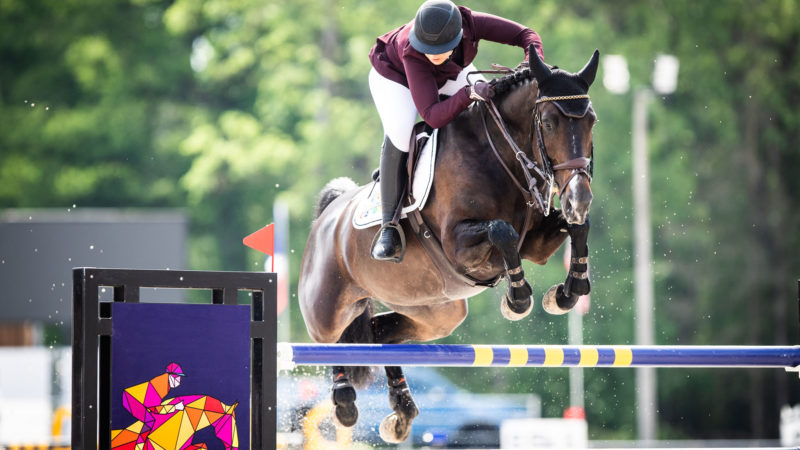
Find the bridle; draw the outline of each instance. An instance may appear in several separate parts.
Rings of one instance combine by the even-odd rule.
[[[584,157],[575,158],[559,164],[553,165],[548,157],[543,139],[541,115],[539,109],[539,105],[545,102],[554,102],[563,100],[590,99],[587,93],[578,95],[556,96],[551,97],[543,96],[537,98],[534,107],[534,123],[536,127],[537,143],[536,147],[541,161],[541,166],[531,159],[520,149],[509,132],[494,102],[490,98],[486,102],[486,109],[512,150],[515,154],[515,158],[519,163],[526,180],[527,187],[523,186],[502,158],[491,137],[485,115],[481,109],[481,115],[485,135],[494,154],[501,165],[522,194],[527,206],[525,221],[517,248],[520,249],[532,219],[533,207],[540,209],[545,217],[549,215],[553,197],[557,192],[561,198],[572,179],[580,174],[585,174],[591,183],[592,176],[592,159]],[[562,170],[572,170],[563,185],[558,189],[555,179],[555,172]],[[541,180],[543,189],[539,190],[537,177]]]
[[[560,170],[573,170],[561,187],[558,197],[562,197],[567,187],[573,178],[580,174],[585,174],[591,183],[593,170],[592,163],[592,158],[578,157],[556,165],[549,168],[550,173]],[[546,97],[541,97],[537,98],[534,110],[534,116],[537,129],[537,146],[544,165],[549,167],[551,164],[547,155],[546,150],[542,136],[542,127],[541,114],[539,110],[538,105],[545,102],[554,102],[566,100],[589,99],[589,94],[579,94],[573,95]]]

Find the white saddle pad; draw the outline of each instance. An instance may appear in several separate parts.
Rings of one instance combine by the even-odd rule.
[[[435,159],[436,159],[438,128],[431,135],[421,152],[415,171],[412,188],[413,204],[404,207],[401,217],[406,217],[407,213],[417,209],[422,209],[429,195],[433,180]],[[354,199],[357,204],[353,220],[353,226],[358,229],[368,228],[376,225],[380,225],[382,218],[380,188],[379,182],[374,182],[370,188],[362,190]],[[418,135],[417,139],[423,136]]]

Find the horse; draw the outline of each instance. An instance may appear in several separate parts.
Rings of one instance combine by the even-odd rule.
[[[424,207],[399,223],[406,237],[404,259],[399,263],[372,260],[369,252],[374,229],[355,229],[351,223],[359,194],[372,185],[359,186],[348,178],[335,178],[322,189],[301,263],[298,288],[299,304],[310,338],[319,343],[372,343],[395,344],[413,341],[429,341],[449,336],[467,316],[467,298],[505,280],[508,286],[499,306],[505,319],[519,320],[528,315],[533,307],[532,292],[521,265],[522,258],[543,265],[570,236],[571,260],[566,281],[550,288],[541,301],[546,312],[561,315],[571,310],[581,295],[589,294],[588,255],[589,210],[592,199],[591,183],[593,150],[592,132],[596,117],[587,93],[597,74],[598,50],[577,74],[545,64],[531,47],[529,61],[506,71],[504,76],[490,80],[496,95],[487,102],[476,102],[440,130],[432,189]],[[400,367],[385,366],[392,411],[380,424],[380,436],[388,443],[399,443],[408,438],[414,417],[419,413]],[[369,377],[369,368],[333,366],[334,420],[348,428],[357,422],[356,391]],[[373,315],[372,301],[379,301],[391,311]],[[558,193],[561,209],[556,208],[552,201]]]
[[[237,450],[239,445],[235,411],[238,401],[228,406],[212,396],[202,395],[186,395],[163,400],[160,404],[149,408],[151,422],[136,421],[125,429],[111,431],[111,448],[118,450],[134,450],[138,448],[150,449],[159,448],[174,450],[193,450],[208,449],[207,443],[192,443],[195,433],[207,427],[213,427],[215,436],[220,440],[226,450]]]

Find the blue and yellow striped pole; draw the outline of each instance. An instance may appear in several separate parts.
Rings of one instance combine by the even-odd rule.
[[[280,367],[292,367],[296,365],[347,365],[351,366],[372,365],[478,367],[725,367],[774,367],[795,368],[800,365],[800,346],[588,346],[547,346],[399,344],[390,345],[374,344],[301,344],[279,343],[278,347]]]

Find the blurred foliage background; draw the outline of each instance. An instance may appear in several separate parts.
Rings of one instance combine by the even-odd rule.
[[[191,216],[190,265],[195,270],[261,270],[264,256],[241,245],[242,237],[272,221],[272,204],[279,199],[291,205],[291,274],[296,278],[317,192],[331,178],[344,175],[365,184],[379,157],[382,130],[367,87],[368,53],[375,37],[412,19],[420,0],[0,0],[0,207],[185,207]],[[514,19],[541,34],[547,62],[575,72],[595,50],[627,57],[633,87],[648,87],[656,54],[675,54],[681,62],[677,92],[650,104],[650,145],[657,344],[797,344],[797,279],[800,272],[799,152],[797,134],[800,122],[800,4],[794,0],[663,1],[577,0],[464,0],[466,7]],[[632,344],[634,339],[632,274],[631,117],[632,94],[612,95],[601,86],[602,67],[591,96],[600,121],[595,132],[596,159],[590,243],[593,280],[592,307],[584,319],[584,342],[592,344]],[[658,370],[659,438],[778,438],[779,407],[798,401],[798,382],[780,370]],[[469,319],[446,343],[567,343],[567,318],[547,316],[539,309],[519,324],[504,321],[497,310],[500,293],[491,291],[472,299]],[[634,370],[586,370],[586,408],[591,440],[635,438]],[[444,371],[465,388],[497,392],[533,392],[542,396],[545,416],[559,416],[569,403],[567,369]],[[523,58],[521,50],[484,41],[476,65],[486,69],[492,62],[513,66]],[[564,277],[559,253],[546,267],[526,267],[537,297]],[[292,311],[293,341],[308,341],[297,307]]]

